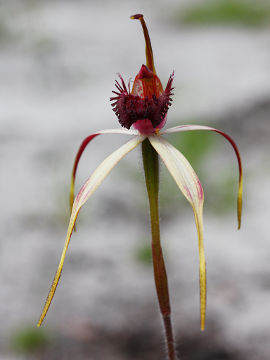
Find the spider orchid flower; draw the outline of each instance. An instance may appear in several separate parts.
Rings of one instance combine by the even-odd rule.
[[[53,299],[61,274],[66,254],[79,212],[82,207],[120,160],[132,150],[142,143],[142,151],[146,184],[149,199],[152,237],[152,252],[154,275],[159,305],[164,323],[169,359],[176,359],[170,315],[170,305],[168,285],[165,265],[160,242],[158,196],[159,180],[159,155],[181,191],[193,208],[198,236],[199,258],[200,302],[201,330],[205,328],[206,299],[206,267],[203,240],[203,207],[204,195],[202,186],[194,170],[182,153],[163,138],[162,135],[179,132],[192,131],[212,131],[221,135],[232,145],[238,162],[239,172],[238,201],[238,229],[241,224],[242,192],[242,168],[240,156],[237,146],[233,140],[225,133],[212,127],[196,125],[182,125],[163,130],[167,117],[167,113],[172,101],[172,84],[175,73],[171,73],[164,91],[160,80],[156,74],[152,49],[148,31],[142,14],[135,14],[130,19],[138,19],[142,26],[146,44],[146,65],[142,65],[140,70],[135,79],[131,90],[130,82],[126,85],[123,79],[119,74],[120,81],[115,82],[116,90],[111,98],[113,109],[123,129],[104,130],[96,132],[85,138],[80,147],[76,156],[73,168],[70,193],[71,214],[65,243],[60,262],[37,326],[41,325]],[[74,199],[74,186],[77,168],[82,154],[87,145],[96,137],[105,134],[121,134],[133,136],[130,140],[111,154],[101,163],[84,184]],[[133,125],[134,130],[130,130]]]

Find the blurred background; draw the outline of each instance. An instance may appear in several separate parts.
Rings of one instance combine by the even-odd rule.
[[[168,114],[167,127],[192,123],[215,126],[231,135],[239,146],[244,168],[243,227],[237,232],[236,202],[238,174],[236,158],[229,144],[220,136],[214,133],[194,132],[168,136],[169,140],[183,152],[195,169],[205,190],[205,243],[208,277],[208,297],[206,331],[200,333],[197,235],[192,211],[165,169],[161,168],[161,224],[162,242],[166,258],[177,347],[182,359],[197,360],[268,360],[270,352],[270,243],[268,226],[270,215],[269,203],[270,159],[270,1],[256,0],[160,0],[68,1],[0,0],[0,194],[1,198],[0,279],[0,360],[44,359],[163,360],[165,351],[151,265],[149,217],[140,148],[135,150],[119,163],[80,213],[77,232],[73,235],[59,286],[49,312],[41,329],[37,329],[36,325],[59,261],[68,222],[68,199],[70,176],[75,154],[83,138],[99,129],[120,127],[108,101],[118,72],[127,80],[133,79],[145,61],[143,36],[139,22],[130,20],[129,15],[143,12],[150,32],[158,76],[165,85],[169,76],[175,69],[174,100]],[[77,190],[104,157],[128,140],[118,135],[104,135],[94,140],[83,155],[78,171]]]

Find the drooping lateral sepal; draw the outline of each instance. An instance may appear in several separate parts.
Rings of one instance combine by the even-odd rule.
[[[242,210],[242,206],[243,184],[243,174],[242,163],[240,153],[238,148],[235,142],[229,135],[222,131],[218,130],[218,129],[207,126],[193,125],[180,125],[182,126],[177,126],[166,130],[161,132],[160,135],[165,134],[181,132],[190,131],[204,130],[205,131],[212,131],[217,133],[223,136],[231,145],[232,146],[236,156],[238,164],[239,174],[238,188],[237,205],[237,213],[238,225],[238,229],[240,229],[241,225]]]

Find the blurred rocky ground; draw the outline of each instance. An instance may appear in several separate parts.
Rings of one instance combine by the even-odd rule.
[[[192,163],[205,189],[205,245],[208,275],[207,329],[202,334],[199,329],[199,299],[197,239],[192,211],[164,169],[161,178],[161,233],[167,263],[177,347],[183,359],[196,360],[268,360],[270,328],[270,250],[268,225],[270,192],[269,142],[270,92],[270,29],[267,3],[256,2],[256,10],[246,1],[228,0],[229,9],[219,0],[202,8],[204,1],[105,1],[6,1],[2,0],[0,5],[0,185],[2,202],[0,244],[0,360],[38,359],[93,360],[164,359],[164,347],[151,266],[150,241],[147,201],[139,148],[130,154],[117,166],[80,214],[77,232],[73,235],[60,284],[42,329],[36,330],[35,326],[57,267],[64,241],[68,218],[68,197],[70,176],[75,153],[83,138],[96,130],[120,127],[108,101],[118,72],[126,79],[134,78],[144,60],[144,43],[139,23],[129,20],[131,13],[144,13],[150,32],[158,74],[165,85],[171,71],[175,70],[175,95],[168,117],[168,126],[187,123],[198,123],[217,127],[228,132],[240,147],[244,168],[243,226],[239,232],[236,228],[237,163],[230,146],[217,134],[195,133],[169,137]],[[127,140],[117,135],[105,135],[95,140],[85,152],[79,167],[77,189],[104,157]]]

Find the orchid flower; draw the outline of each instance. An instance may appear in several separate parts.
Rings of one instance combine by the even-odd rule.
[[[71,214],[64,247],[59,265],[37,326],[42,324],[55,293],[61,274],[66,254],[79,212],[82,207],[120,160],[132,150],[142,143],[142,152],[146,184],[149,200],[152,237],[152,255],[155,281],[158,300],[164,324],[169,360],[176,359],[176,355],[174,346],[168,285],[165,265],[160,242],[158,192],[159,188],[159,156],[170,173],[181,191],[191,205],[194,213],[198,237],[199,260],[200,303],[201,331],[205,326],[206,302],[206,266],[203,241],[203,207],[204,195],[202,186],[193,168],[181,152],[164,139],[162,135],[179,132],[194,131],[213,131],[223,136],[233,147],[238,162],[239,172],[238,197],[237,202],[238,212],[238,229],[241,224],[242,194],[242,168],[240,156],[237,146],[233,140],[225,133],[212,127],[196,125],[182,125],[163,130],[167,117],[168,110],[172,102],[174,73],[171,74],[164,91],[160,80],[156,74],[152,49],[148,31],[142,14],[135,14],[130,19],[138,19],[142,26],[146,44],[146,65],[142,65],[140,70],[135,79],[131,90],[130,82],[126,85],[123,79],[119,74],[120,81],[115,82],[116,90],[111,98],[113,109],[123,129],[102,130],[94,133],[85,138],[79,149],[74,162],[71,182],[70,197]],[[74,186],[77,168],[82,154],[87,145],[96,137],[105,134],[121,134],[133,136],[130,140],[111,154],[101,163],[84,184],[74,199]],[[132,125],[134,129],[130,131]]]

